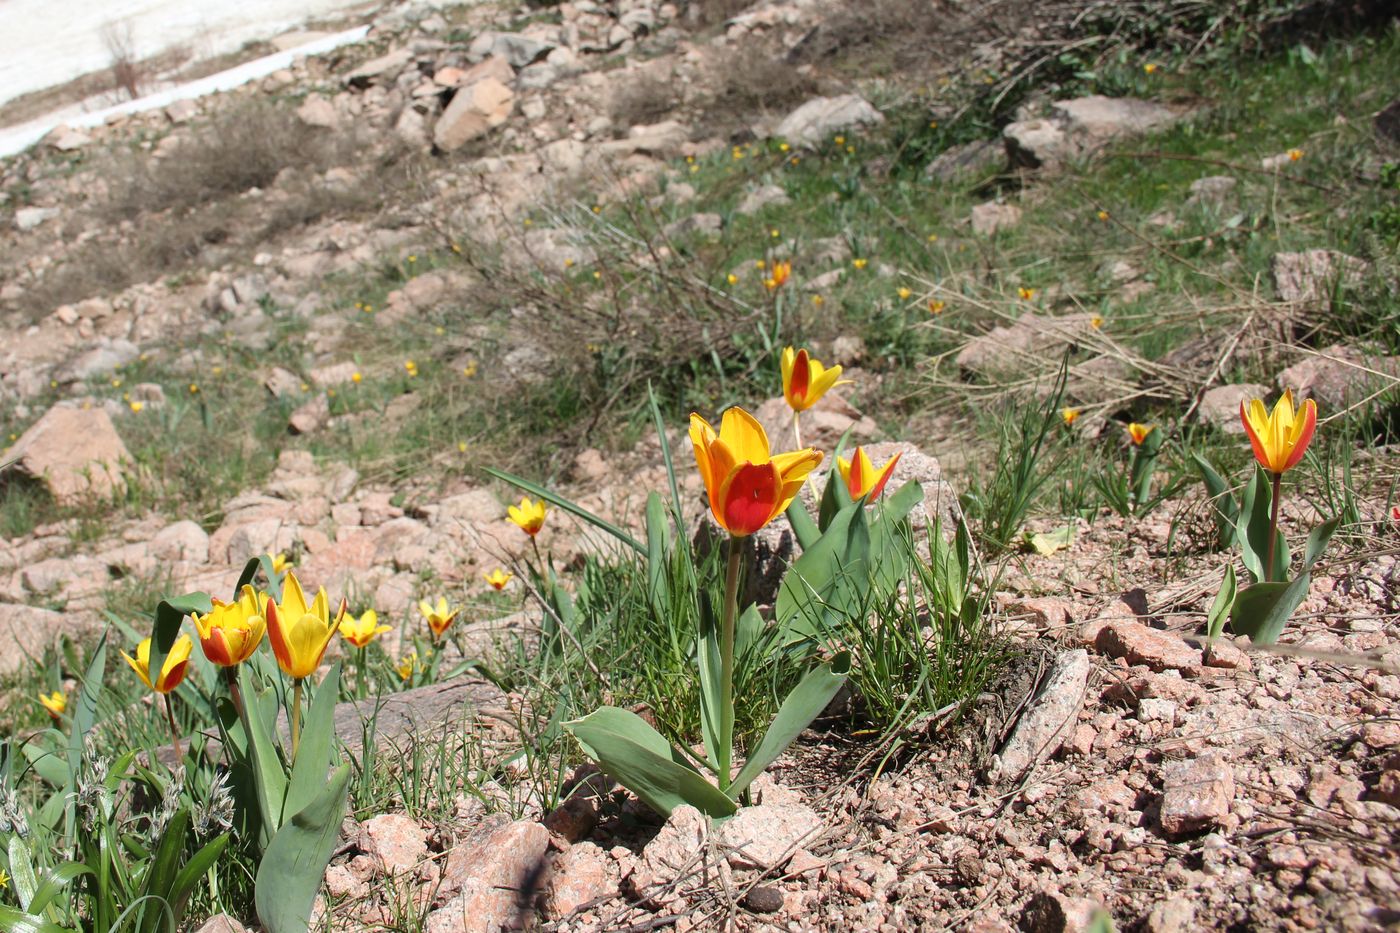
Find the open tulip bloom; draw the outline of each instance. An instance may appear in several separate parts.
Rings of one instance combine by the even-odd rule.
[[[56,690],[50,694],[40,693],[38,697],[40,703],[54,720],[58,721],[66,710],[66,698],[62,691]]]
[[[797,350],[788,347],[783,350],[780,360],[784,398],[793,411],[794,438],[798,447],[802,447],[799,421],[800,413],[814,406],[827,391],[836,385],[845,384],[849,381],[839,381],[842,370],[840,365],[827,368],[811,357],[806,349]]]
[[[863,447],[858,446],[851,460],[837,456],[838,469],[853,500],[867,497],[867,502],[872,503],[879,498],[892,474],[901,454],[897,453],[881,468],[877,471]]]
[[[193,649],[193,643],[188,634],[182,634],[175,641],[165,657],[157,676],[153,679],[150,672],[151,638],[147,638],[138,644],[135,658],[123,651],[122,656],[149,689],[165,697],[166,713],[177,758],[183,758],[179,740],[178,728],[175,722],[169,694],[178,687],[184,678]]]
[[[1269,475],[1272,483],[1270,502],[1271,506],[1267,555],[1263,567],[1265,581],[1276,575],[1275,552],[1278,529],[1282,476],[1301,461],[1315,433],[1317,422],[1317,406],[1313,399],[1306,400],[1300,410],[1295,410],[1291,389],[1285,391],[1270,413],[1260,398],[1241,402],[1241,420],[1257,461]]]
[[[234,603],[226,603],[217,599],[212,600],[213,609],[206,614],[191,613],[206,659],[221,667],[232,668],[247,660],[259,646],[266,632],[266,618],[263,606],[267,597],[260,597],[251,585],[245,585]]]
[[[308,605],[302,588],[293,571],[288,571],[283,584],[281,603],[268,600],[265,607],[269,641],[279,666],[293,681],[293,696],[291,716],[292,756],[294,760],[299,746],[302,681],[316,671],[346,612],[346,606],[343,600],[335,619],[331,618],[328,598],[324,589],[319,589],[313,601]]]
[[[523,496],[518,506],[513,505],[508,507],[508,519],[533,539],[543,527],[546,517],[546,507],[543,500],[532,500]]]
[[[434,641],[439,640],[454,621],[460,610],[450,608],[445,598],[439,597],[435,606],[426,600],[420,600],[419,606],[420,612],[426,620],[433,635]]]

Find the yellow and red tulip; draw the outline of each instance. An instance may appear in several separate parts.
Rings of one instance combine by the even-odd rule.
[[[137,646],[135,658],[125,652],[121,652],[123,657],[148,688],[160,694],[168,694],[177,687],[184,678],[193,649],[193,642],[188,634],[182,634],[177,638],[167,655],[157,678],[153,682],[149,673],[149,666],[151,639],[147,637]]]
[[[1061,415],[1063,423],[1067,426],[1072,426],[1082,413],[1081,409],[1073,407],[1066,407],[1061,409]]]
[[[1155,430],[1155,426],[1142,424],[1134,422],[1127,425],[1127,431],[1132,442],[1136,446],[1141,446],[1148,436]]]
[[[523,496],[518,506],[513,505],[508,507],[508,519],[523,531],[532,537],[538,534],[545,522],[546,516],[546,507],[543,500],[532,500]]]
[[[1294,467],[1302,458],[1314,435],[1317,422],[1317,407],[1314,400],[1306,399],[1301,409],[1295,410],[1291,390],[1286,390],[1270,413],[1261,399],[1255,399],[1241,403],[1241,419],[1257,460],[1265,469],[1275,474],[1281,474]]]
[[[66,710],[66,698],[62,691],[55,690],[52,694],[39,693],[38,698],[40,703],[48,712],[53,719],[58,720]]]
[[[267,602],[265,609],[269,641],[280,668],[295,680],[305,679],[316,671],[345,614],[346,605],[342,602],[334,621],[330,614],[328,598],[324,589],[319,589],[313,601],[309,605],[294,572],[288,572],[283,586],[281,603]]]
[[[497,568],[490,573],[485,575],[486,582],[496,590],[501,591],[513,578],[513,574],[507,573],[500,568]]]
[[[233,667],[248,659],[260,644],[266,631],[266,619],[263,607],[267,598],[258,594],[251,585],[245,585],[234,602],[226,603],[217,599],[212,599],[213,609],[205,615],[191,613],[204,654],[209,661],[223,667]]]
[[[343,618],[338,627],[339,634],[348,642],[357,648],[363,649],[379,636],[391,631],[391,626],[378,624],[377,613],[372,609],[368,609],[357,618],[347,615]]]
[[[765,281],[765,286],[771,290],[781,288],[790,278],[792,266],[791,261],[775,261],[772,265],[770,276]]]
[[[877,470],[863,448],[858,446],[851,460],[837,457],[838,468],[852,498],[859,499],[864,496],[868,496],[868,501],[873,502],[879,497],[886,485],[901,455],[897,453],[881,468]]]
[[[843,368],[839,365],[827,368],[809,356],[807,349],[797,350],[788,346],[783,352],[780,361],[784,396],[791,408],[796,412],[804,411],[816,404],[827,391],[834,386],[846,382],[838,382]]]
[[[735,406],[724,412],[719,433],[697,413],[691,416],[690,434],[698,466],[706,487],[715,520],[735,538],[750,535],[762,528],[784,511],[800,490],[808,475],[822,460],[821,452],[808,448],[773,456],[765,430],[752,415]]]
[[[435,606],[426,600],[420,600],[419,607],[421,613],[426,620],[435,638],[440,638],[451,625],[461,609],[451,609],[445,598],[439,597]]]

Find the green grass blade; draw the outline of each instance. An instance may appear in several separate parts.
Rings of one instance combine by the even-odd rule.
[[[484,471],[494,477],[517,487],[530,494],[542,499],[600,529],[641,554],[646,555],[646,547],[634,537],[619,527],[540,485],[505,471],[488,466]]]

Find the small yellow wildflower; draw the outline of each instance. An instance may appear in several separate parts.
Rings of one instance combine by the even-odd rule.
[[[594,214],[600,214],[602,209],[601,205],[594,204],[591,209]]]
[[[1097,217],[1100,221],[1105,222],[1110,219],[1110,215],[1108,211],[1100,209],[1097,213]]]
[[[855,147],[852,145],[847,145],[845,151],[849,154],[855,154]]]
[[[1081,409],[1073,407],[1064,407],[1060,412],[1063,423],[1067,426],[1072,426],[1082,413]]]
[[[765,260],[761,259],[755,261],[755,268],[761,270],[765,269],[767,264]]]
[[[689,168],[690,173],[697,173],[701,168],[697,165],[692,164]]]
[[[939,314],[944,310],[946,306],[944,301],[936,299],[930,299],[928,303],[928,309],[931,314]]]
[[[138,400],[129,402],[130,410],[134,413],[138,413],[142,411],[144,407],[144,403]]]
[[[1290,161],[1295,162],[1299,161],[1304,156],[1304,151],[1298,148],[1292,148],[1287,151],[1287,154]]]
[[[936,233],[930,233],[927,237],[927,241],[931,243],[936,242],[939,238]]]
[[[411,652],[403,656],[396,666],[396,670],[403,681],[407,682],[412,676],[417,663],[417,656],[415,652]]]
[[[463,441],[459,442],[457,446],[459,453],[466,453],[468,445]]]
[[[356,370],[351,377],[351,381],[356,384],[360,384],[362,381],[362,374]]]
[[[727,276],[727,280],[728,284],[732,286],[737,284],[739,280],[737,275],[733,273],[729,273]]]
[[[460,254],[462,251],[460,244],[453,242],[451,246],[452,251],[457,254]],[[529,221],[527,218],[526,224],[529,225]]]
[[[819,294],[812,295],[812,304],[816,307],[821,307],[824,303],[825,300],[823,296]]]
[[[1094,315],[1090,320],[1090,326],[1096,330],[1101,328],[1104,322],[1104,318],[1099,315]]]
[[[188,387],[189,394],[197,394],[200,390],[198,384],[194,383],[190,383]]]
[[[1020,299],[1028,301],[1034,299],[1036,295],[1036,290],[1034,289],[1023,287],[1018,287],[1018,295]]]
[[[901,286],[897,291],[898,297],[902,300],[907,300],[912,296],[912,291],[907,287]]]
[[[787,142],[783,142],[779,144],[779,151],[785,153],[790,150],[790,146]]]
[[[213,375],[217,376],[222,374],[223,370],[222,366],[214,366],[211,371]]]
[[[861,270],[865,269],[868,263],[868,260],[864,258],[855,258],[852,262],[853,267],[857,270]]]
[[[774,228],[770,230],[770,237],[774,238],[778,238],[780,235],[779,229]]]
[[[834,141],[837,146],[841,146],[845,144],[846,141],[844,135],[838,135],[834,137]]]
[[[112,387],[116,388],[122,386],[122,380],[118,378],[112,378],[111,383]]]
[[[570,258],[566,258],[563,264],[565,268],[572,268],[575,263],[574,259]]]
[[[1157,71],[1159,66],[1155,63],[1146,63],[1143,67],[1144,72],[1149,75],[1153,74]]]
[[[467,378],[472,378],[478,373],[478,365],[476,361],[470,361],[463,369],[463,375]]]
[[[285,552],[280,552],[272,558],[273,572],[277,575],[283,575],[295,565]]]
[[[410,263],[417,263],[417,256],[412,254],[407,257],[407,261]]]

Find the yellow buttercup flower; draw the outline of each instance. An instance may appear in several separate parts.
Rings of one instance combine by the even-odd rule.
[[[1104,322],[1104,318],[1098,314],[1091,317],[1089,322],[1091,327],[1096,330],[1101,328]]]
[[[175,641],[165,659],[158,677],[153,682],[149,675],[151,638],[146,638],[137,646],[135,658],[123,651],[122,656],[149,689],[161,694],[167,694],[176,688],[184,678],[193,648],[193,642],[188,634],[182,634]]]
[[[800,490],[811,470],[821,462],[822,452],[807,448],[774,456],[764,429],[752,415],[735,406],[724,412],[719,433],[698,414],[691,414],[690,434],[698,467],[707,490],[714,519],[735,537],[751,535],[766,525],[785,510]]]
[[[234,603],[226,603],[217,599],[212,600],[213,609],[206,614],[191,613],[205,657],[214,664],[224,667],[233,667],[248,659],[260,644],[266,631],[265,605],[268,598],[257,593],[251,585],[245,585]]]
[[[316,671],[345,614],[346,605],[342,602],[334,621],[330,615],[329,601],[324,588],[319,589],[313,601],[308,604],[301,586],[294,573],[289,571],[283,583],[281,603],[267,602],[265,608],[269,641],[281,669],[294,680],[304,679]]]
[[[1277,475],[1287,471],[1300,462],[1314,435],[1317,423],[1317,407],[1314,400],[1306,399],[1301,409],[1295,410],[1291,388],[1285,392],[1269,413],[1261,399],[1255,399],[1241,403],[1241,419],[1251,443],[1256,460],[1267,470]]]
[[[421,613],[426,620],[435,638],[440,638],[445,631],[450,627],[460,610],[450,608],[444,597],[439,597],[435,606],[426,600],[420,600],[419,607]]]
[[[1144,72],[1149,75],[1153,74],[1157,71],[1159,66],[1154,63],[1146,63],[1143,67]]]
[[[839,365],[828,368],[810,357],[806,349],[798,350],[788,346],[783,352],[780,361],[784,396],[791,408],[796,412],[804,411],[816,404],[825,393],[835,385],[848,384],[850,380],[838,381],[843,368]]]
[[[727,276],[727,280],[728,284],[732,286],[738,283],[739,280],[737,275],[733,273],[729,273]]]
[[[523,496],[518,506],[513,505],[508,507],[508,519],[527,534],[533,537],[539,533],[546,519],[546,507],[543,500],[532,500]]]
[[[837,457],[837,466],[850,494],[853,499],[859,499],[864,496],[868,496],[868,502],[873,502],[879,497],[886,485],[901,455],[897,453],[878,471],[863,448],[858,445],[852,459]]]
[[[66,709],[66,698],[62,691],[56,690],[52,694],[39,693],[38,698],[39,702],[48,712],[53,719],[57,720],[63,715]]]
[[[391,631],[391,626],[378,624],[377,613],[372,609],[368,609],[357,618],[347,615],[343,618],[338,627],[339,634],[347,641],[356,647],[362,649],[379,636]]]
[[[496,590],[501,591],[513,578],[513,574],[507,573],[500,568],[497,568],[490,573],[485,575],[486,582]]]
[[[1142,424],[1134,422],[1129,424],[1127,428],[1128,433],[1131,440],[1134,445],[1140,446],[1152,432],[1156,426]]]

